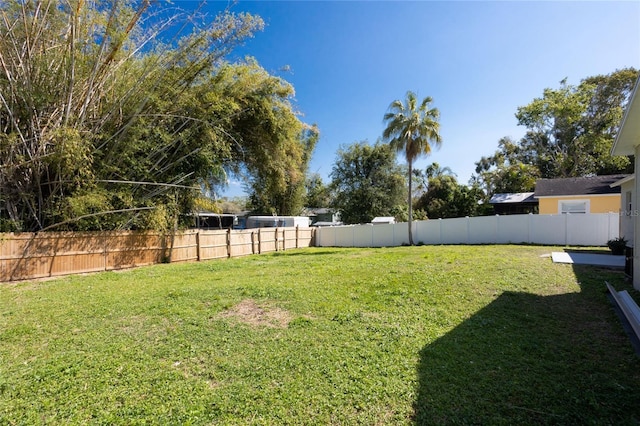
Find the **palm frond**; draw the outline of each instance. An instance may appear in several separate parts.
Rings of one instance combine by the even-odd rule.
[[[398,152],[403,151],[408,164],[409,177],[408,182],[408,212],[409,244],[413,246],[413,240],[411,227],[412,215],[411,197],[412,193],[412,168],[414,160],[422,155],[429,155],[434,147],[439,148],[442,142],[440,135],[439,118],[439,111],[435,108],[429,108],[432,101],[431,97],[424,98],[418,106],[416,93],[408,90],[405,100],[395,100],[389,105],[388,112],[384,114],[384,120],[386,127],[383,131],[383,138]]]

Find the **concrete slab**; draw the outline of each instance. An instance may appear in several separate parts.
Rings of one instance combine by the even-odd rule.
[[[595,254],[571,252],[552,252],[551,256],[554,263],[577,264],[624,268],[625,264],[625,255],[617,256],[606,254]]]

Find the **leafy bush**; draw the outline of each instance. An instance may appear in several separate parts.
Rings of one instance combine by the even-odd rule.
[[[623,254],[627,245],[627,240],[623,237],[618,237],[607,241],[607,245],[612,252],[612,254],[617,255]]]

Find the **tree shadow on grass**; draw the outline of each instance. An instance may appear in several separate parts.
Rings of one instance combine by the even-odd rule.
[[[419,425],[454,424],[638,424],[640,420],[640,363],[606,295],[604,282],[613,272],[576,264],[574,270],[581,285],[581,292],[546,296],[516,292],[506,292],[441,338],[423,348],[419,356],[417,396],[414,405],[414,422]]]
[[[271,255],[276,257],[279,256],[296,256],[313,257],[329,255],[333,255],[337,254],[342,253],[340,250],[336,250],[312,248],[300,248],[296,249],[289,249],[282,251],[270,252]]]

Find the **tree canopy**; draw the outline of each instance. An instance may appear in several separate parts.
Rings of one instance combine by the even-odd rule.
[[[431,176],[428,180],[428,189],[415,203],[416,210],[424,211],[429,219],[444,218],[450,218],[470,216],[476,216],[479,212],[479,201],[483,199],[484,194],[478,186],[468,186],[459,184],[454,176],[447,174],[443,174]]]
[[[300,121],[291,102],[294,88],[281,78],[270,75],[252,59],[233,64],[225,62],[226,55],[264,26],[260,17],[225,11],[203,26],[187,25],[190,16],[164,3],[111,1],[7,0],[0,5],[0,199],[0,230],[153,228],[162,229],[174,227],[179,217],[209,203],[203,199],[203,191],[223,187],[229,174],[243,176],[253,194],[252,201],[263,211],[274,209],[286,215],[302,207],[306,168],[318,136],[317,129]]]
[[[624,111],[638,76],[638,71],[630,67],[607,74],[584,78],[577,86],[567,84],[566,79],[561,81],[558,89],[546,88],[541,96],[516,111],[517,124],[527,127],[526,135],[517,143],[509,138],[500,139],[498,150],[492,156],[484,157],[476,163],[476,181],[482,184],[490,195],[496,192],[513,192],[532,191],[536,178],[555,178],[628,173],[633,170],[632,159],[625,157],[615,157],[610,154],[611,147],[620,126]]]
[[[331,203],[331,193],[329,187],[325,185],[319,173],[313,173],[308,176],[305,184],[306,192],[306,199],[305,206],[313,208],[328,207]]]
[[[501,193],[516,193],[534,191],[536,181],[540,176],[539,168],[532,164],[524,163],[521,157],[522,148],[509,137],[504,137],[498,143],[498,149],[492,156],[484,157],[476,163],[476,168],[475,170],[479,177],[478,181],[484,184],[484,189],[488,194]]]
[[[387,144],[377,143],[373,146],[364,141],[341,147],[338,151],[336,160],[330,175],[331,179],[330,187],[334,194],[333,207],[339,210],[342,222],[347,224],[368,223],[376,216],[395,216],[399,206],[403,204],[403,196],[406,186],[403,170],[396,162],[396,152]]]

